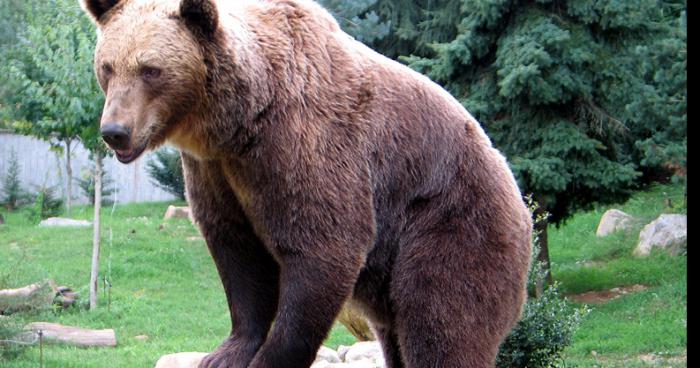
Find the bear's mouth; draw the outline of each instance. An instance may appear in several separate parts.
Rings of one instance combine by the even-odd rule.
[[[137,159],[141,155],[145,149],[147,145],[143,144],[135,149],[122,150],[116,149],[114,151],[119,162],[126,164],[130,163]]]

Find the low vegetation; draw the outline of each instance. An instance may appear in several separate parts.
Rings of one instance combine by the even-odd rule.
[[[101,263],[100,307],[92,312],[85,309],[90,276],[91,228],[39,228],[19,211],[2,213],[7,223],[0,228],[0,288],[16,287],[47,279],[53,279],[81,293],[81,303],[66,310],[50,310],[14,316],[21,324],[36,321],[48,321],[94,329],[115,328],[119,345],[115,348],[87,349],[53,346],[44,349],[44,366],[77,367],[103,367],[106,361],[113,367],[150,367],[163,354],[182,351],[212,351],[229,332],[230,324],[224,293],[213,263],[199,234],[187,220],[161,220],[168,203],[125,204],[104,208],[103,219],[104,236]],[[605,208],[578,214],[560,227],[549,229],[553,277],[559,282],[560,292],[569,295],[639,284],[648,287],[642,291],[622,295],[617,299],[589,305],[590,311],[572,337],[572,344],[562,353],[561,366],[608,367],[686,366],[687,260],[686,256],[672,257],[657,251],[647,258],[636,258],[631,255],[639,228],[663,212],[686,213],[682,186],[655,186],[635,196],[620,208],[640,219],[636,232],[616,234],[602,239],[594,237],[597,223]],[[29,348],[0,358],[0,365],[10,368],[37,367],[39,362],[39,349]],[[331,347],[354,342],[354,338],[341,326],[336,326],[325,344]],[[73,218],[91,220],[91,207],[78,207],[73,209]]]

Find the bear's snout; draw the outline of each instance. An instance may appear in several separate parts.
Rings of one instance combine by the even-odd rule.
[[[103,139],[112,149],[117,150],[125,150],[129,148],[130,142],[130,135],[128,130],[122,125],[115,123],[108,123],[101,127],[101,135]]]

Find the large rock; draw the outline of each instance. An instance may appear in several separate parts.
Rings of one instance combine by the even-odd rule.
[[[687,241],[687,216],[679,214],[662,214],[655,220],[644,227],[640,233],[639,238],[639,242],[633,253],[638,256],[648,256],[653,248],[666,249],[671,255],[676,255],[680,253]]]
[[[596,232],[596,236],[601,237],[606,236],[614,232],[625,230],[631,230],[634,222],[634,218],[622,211],[615,209],[610,209],[603,214],[600,221]]]
[[[379,363],[383,364],[383,354],[380,343],[376,341],[369,341],[365,342],[359,342],[350,347],[344,355],[344,361],[348,363],[358,361],[368,360],[374,363]]]
[[[157,362],[155,368],[197,368],[201,360],[209,353],[195,352],[182,352],[178,353],[163,355]]]
[[[188,219],[192,220],[191,212],[189,207],[181,207],[170,205],[166,211],[164,216],[164,220],[167,220],[175,218],[178,219]]]
[[[38,226],[45,227],[86,227],[91,226],[91,222],[84,220],[78,220],[66,218],[54,217],[50,217],[40,222]]]
[[[314,362],[314,364],[324,361],[330,363],[340,363],[341,360],[337,352],[334,350],[324,346],[321,347],[317,353],[316,359]]]
[[[311,368],[384,368],[385,366],[382,359],[382,362],[377,362],[367,359],[364,359],[356,361],[350,362],[335,363],[331,363],[324,361],[317,362],[312,365]]]

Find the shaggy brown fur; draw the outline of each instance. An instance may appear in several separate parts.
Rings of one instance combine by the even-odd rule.
[[[531,220],[505,159],[495,150],[476,121],[449,94],[423,76],[377,54],[344,34],[328,13],[313,2],[302,0],[215,1],[211,0],[149,0],[91,1],[83,5],[101,28],[94,65],[107,97],[102,123],[124,126],[130,143],[116,151],[120,160],[130,162],[145,148],[154,148],[167,140],[181,149],[189,201],[221,276],[231,312],[232,334],[200,367],[308,367],[347,297],[367,313],[383,346],[388,367],[493,367],[499,344],[520,315],[530,252]]]

